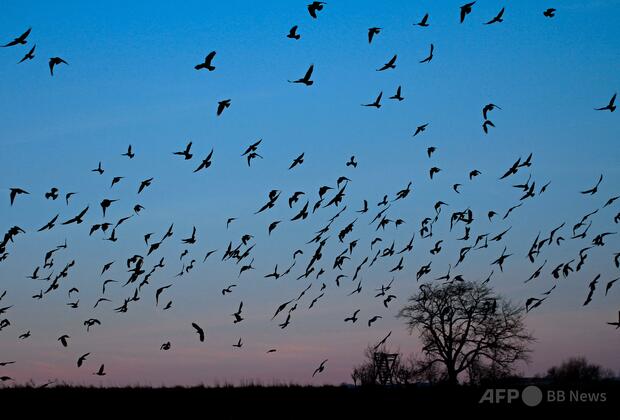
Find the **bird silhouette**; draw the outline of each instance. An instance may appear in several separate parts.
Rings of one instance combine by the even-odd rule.
[[[203,63],[197,64],[194,68],[197,70],[206,69],[209,71],[214,71],[216,67],[212,65],[212,62],[216,54],[216,51],[211,51],[205,58]]]
[[[368,29],[368,40],[369,44],[371,44],[374,37],[374,36],[379,34],[382,28],[378,27],[372,27]]]
[[[609,110],[610,112],[614,112],[616,108],[615,103],[616,98],[617,94],[615,93],[614,93],[609,102],[605,107],[599,108],[595,108],[595,110],[601,111],[605,110]]]
[[[400,84],[397,88],[397,90],[394,96],[392,96],[388,99],[392,99],[400,101],[404,100],[404,97],[401,96],[401,88]]]
[[[328,359],[324,359],[326,360],[322,361],[318,368],[315,370],[312,376],[313,378],[317,373],[321,373],[323,372],[325,368],[325,364],[327,363]]]
[[[427,27],[429,26],[428,22],[429,18],[429,14],[427,12],[420,21],[421,22],[415,23],[414,22],[414,26]]]
[[[473,6],[476,2],[475,1],[466,4],[460,7],[460,23],[464,22],[466,16],[472,12],[472,8]]]
[[[413,135],[413,137],[414,137],[423,132],[424,132],[429,124],[428,122],[417,127]]]
[[[104,364],[101,364],[101,365],[98,371],[92,374],[94,375],[101,376],[105,376],[106,374],[106,372],[104,372]]]
[[[54,67],[60,64],[64,64],[68,65],[68,63],[63,59],[59,57],[53,57],[49,59],[49,67],[51,76],[55,75],[54,74]]]
[[[314,70],[314,64],[311,64],[303,77],[299,79],[295,80],[288,80],[289,83],[294,83],[303,84],[307,86],[310,86],[314,84],[314,81],[311,80],[311,77]]]
[[[29,35],[31,32],[32,28],[28,28],[25,32],[18,37],[14,38],[14,40],[9,42],[6,44],[1,47],[9,47],[17,45],[24,45],[27,43],[27,39]]]
[[[172,153],[175,155],[183,156],[185,160],[189,160],[194,156],[190,152],[192,146],[192,142],[190,141],[186,146],[184,150],[175,152]]]
[[[388,62],[384,64],[381,68],[377,69],[377,71],[384,71],[388,69],[395,69],[396,67],[395,63],[397,59],[397,55],[394,55]]]
[[[197,324],[195,323],[191,323],[192,327],[196,330],[196,333],[198,334],[200,342],[204,342],[205,336],[204,330]]]
[[[217,116],[220,116],[226,108],[229,108],[231,104],[231,99],[226,99],[218,102],[217,113],[216,111]]]
[[[431,42],[430,47],[429,55],[425,58],[420,61],[420,63],[428,63],[433,59],[434,55],[434,44],[432,43]]]
[[[307,6],[308,10],[309,13],[311,17],[316,19],[317,17],[316,11],[322,11],[324,7],[327,3],[318,1],[313,1],[312,3]]]
[[[294,25],[289,31],[288,35],[287,33],[287,38],[298,40],[302,37],[297,33],[298,27],[298,25]]]
[[[19,64],[25,61],[26,60],[30,60],[34,59],[35,55],[34,54],[36,47],[36,43],[29,51],[18,63]]]
[[[497,15],[487,22],[485,24],[487,25],[495,23],[499,23],[503,22],[503,17],[505,10],[505,9],[503,6],[502,8],[498,13]]]

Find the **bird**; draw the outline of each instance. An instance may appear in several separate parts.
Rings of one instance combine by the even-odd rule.
[[[126,153],[122,154],[122,156],[125,156],[129,158],[129,159],[133,159],[135,157],[135,153],[132,150],[132,145],[130,144]]]
[[[235,318],[233,322],[235,324],[241,322],[245,318],[241,317],[241,316],[243,304],[243,301],[241,301],[238,309],[237,312],[234,313],[230,316],[233,316]]]
[[[413,135],[413,137],[414,137],[423,132],[424,132],[429,124],[428,122],[417,127]]]
[[[372,324],[377,321],[377,320],[382,318],[382,316],[374,316],[368,320],[368,327],[371,327]]]
[[[316,19],[317,17],[316,11],[322,11],[325,4],[326,5],[327,3],[319,1],[313,1],[312,3],[307,6],[308,10],[309,13],[311,17]]]
[[[488,120],[485,120],[483,123],[482,127],[485,134],[488,134],[488,127],[495,127],[495,126],[492,121]]]
[[[199,337],[200,342],[204,342],[205,336],[204,330],[197,324],[193,322],[191,325],[196,331]]]
[[[232,346],[237,348],[241,348],[243,344],[241,339],[240,337],[237,343],[232,345]]]
[[[12,41],[2,46],[3,47],[9,47],[17,45],[25,45],[27,42],[27,38],[31,32],[32,28],[28,28],[25,32],[18,37],[17,37]]]
[[[68,62],[67,62],[63,59],[59,57],[53,57],[49,59],[49,63],[50,73],[52,77],[54,74],[54,70],[55,66],[61,64],[61,63],[64,64],[68,65]]]
[[[384,71],[388,69],[395,69],[396,67],[395,63],[397,59],[397,55],[394,55],[391,59],[380,68],[375,71]]]
[[[98,371],[92,374],[95,375],[100,376],[104,376],[107,374],[104,371],[104,364],[101,364],[101,365]]]
[[[485,24],[487,25],[495,23],[499,23],[503,22],[503,17],[505,10],[505,9],[503,6],[502,8],[498,13],[497,15],[487,22]]]
[[[414,26],[427,27],[430,25],[428,23],[429,15],[427,12],[420,21],[421,22],[415,23],[414,22]]]
[[[150,178],[141,182],[138,190],[138,194],[139,194],[147,187],[151,185],[154,178]]]
[[[617,94],[615,93],[614,93],[609,102],[605,107],[599,108],[595,108],[595,110],[601,111],[605,110],[609,110],[610,112],[614,112],[616,108],[615,103],[616,98]]]
[[[192,144],[191,140],[186,146],[184,150],[175,152],[172,153],[175,155],[183,156],[185,160],[190,160],[193,156],[194,155],[190,153],[192,145]]]
[[[544,16],[550,18],[555,17],[556,8],[547,8],[543,13]]]
[[[600,185],[603,179],[603,174],[601,174],[595,186],[587,190],[583,191],[581,191],[581,194],[588,195],[586,194],[592,195],[596,194],[598,192],[598,188]]]
[[[353,324],[354,323],[358,320],[357,315],[360,311],[358,308],[353,314],[351,317],[348,317],[344,319],[344,322],[349,322],[350,320]]]
[[[100,174],[98,175],[103,175],[104,171],[105,172],[102,166],[101,161],[100,163],[99,161],[98,166],[96,169],[92,169],[91,172],[96,172]]]
[[[90,354],[91,353],[86,353],[84,354],[78,358],[77,362],[77,366],[78,368],[81,367],[86,359]]]
[[[69,205],[69,201],[72,196],[78,194],[74,192],[70,192],[65,195],[65,199],[67,206]]]
[[[67,339],[71,337],[66,334],[61,336],[58,338],[58,342],[59,340],[63,346],[63,347],[67,347],[68,346]]]
[[[394,96],[389,97],[389,99],[392,99],[400,101],[404,100],[404,97],[401,96],[401,88],[400,84],[397,88],[396,93]]]
[[[474,1],[466,4],[460,7],[460,23],[463,23],[466,16],[472,12],[472,8],[476,1]]]
[[[290,170],[291,169],[298,165],[301,165],[304,161],[304,157],[305,153],[301,153],[297,158],[295,158],[291,164],[288,169]]]
[[[289,31],[288,35],[287,33],[287,38],[298,40],[302,37],[297,33],[298,25],[294,25]]]
[[[620,280],[620,276],[619,278],[616,278],[610,281],[606,284],[605,295],[606,297],[608,293],[608,292],[614,284],[616,281]]]
[[[483,112],[483,119],[485,120],[489,119],[487,117],[489,111],[491,111],[495,109],[501,109],[500,107],[492,103],[489,103],[483,107],[482,114]]]
[[[26,60],[30,60],[34,59],[35,55],[34,54],[36,47],[36,43],[29,51],[18,63],[19,64],[25,61]]]
[[[111,188],[118,183],[123,179],[125,178],[121,176],[116,176],[118,177],[114,177],[111,183],[110,189]]]
[[[156,291],[156,296],[155,294],[156,300],[156,307],[158,304],[159,298],[162,292],[171,287],[172,285],[173,284],[168,284],[170,285],[159,287]]]
[[[268,228],[268,234],[271,235],[272,231],[276,228],[281,221],[279,220],[271,223]]]
[[[356,168],[358,164],[355,159],[355,156],[351,156],[349,161],[347,162],[346,163],[346,167],[351,166],[355,168]]]
[[[310,80],[314,69],[314,64],[311,64],[303,77],[299,79],[295,80],[288,80],[289,83],[294,83],[303,84],[307,86],[310,86],[314,84],[314,81]]]
[[[19,195],[27,195],[31,194],[27,191],[23,189],[19,188],[10,188],[10,204],[11,206],[14,204],[15,198]]]
[[[74,224],[73,223],[79,224],[83,223],[83,218],[88,211],[89,210],[89,206],[88,206],[83,210],[76,216],[62,223],[64,225]]]
[[[618,313],[618,321],[614,322],[607,322],[608,325],[616,326],[616,329],[619,329],[620,327],[620,310]]]
[[[382,28],[378,27],[372,27],[368,29],[368,40],[369,44],[372,43],[374,36],[379,34]]]
[[[226,99],[218,102],[217,113],[216,111],[217,116],[220,116],[224,110],[225,109],[230,107],[231,103],[231,99]]]
[[[434,55],[434,45],[432,42],[430,45],[430,51],[428,56],[419,62],[422,63],[428,63],[433,59]]]
[[[382,97],[383,92],[380,92],[374,102],[366,104],[362,104],[362,106],[369,107],[376,107],[378,110],[381,106],[380,102]]]
[[[216,51],[212,51],[205,57],[204,62],[198,64],[194,67],[196,70],[207,69],[208,71],[212,71],[216,69],[216,67],[212,65],[212,62],[216,54]]]
[[[317,373],[321,373],[323,372],[325,368],[325,364],[327,363],[328,359],[324,359],[326,360],[322,361],[318,368],[315,370],[312,376],[313,378]]]
[[[101,201],[100,205],[102,209],[103,215],[103,216],[105,219],[106,211],[114,202],[119,201],[115,199],[113,200],[109,199],[105,199]]]

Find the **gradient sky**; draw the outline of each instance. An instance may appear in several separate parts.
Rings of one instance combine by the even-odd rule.
[[[104,385],[230,383],[252,380],[322,384],[348,382],[353,365],[362,361],[364,348],[393,330],[390,346],[407,354],[420,352],[419,342],[394,315],[417,289],[415,271],[433,259],[430,282],[456,263],[463,227],[449,233],[449,213],[471,207],[476,216],[471,235],[513,228],[504,242],[470,255],[459,271],[467,279],[485,279],[505,244],[514,255],[490,283],[501,293],[520,304],[558,284],[548,301],[527,316],[527,324],[537,339],[530,364],[519,367],[524,374],[536,374],[575,354],[620,372],[620,334],[605,322],[618,319],[620,285],[604,296],[604,284],[620,275],[611,260],[620,249],[620,236],[610,237],[605,247],[591,250],[585,269],[557,282],[550,275],[551,268],[570,259],[598,233],[617,230],[612,218],[620,211],[617,203],[596,213],[588,238],[545,249],[535,265],[524,257],[536,235],[566,222],[565,238],[581,217],[620,193],[619,113],[596,112],[620,86],[620,1],[478,1],[463,25],[458,23],[460,1],[332,1],[313,21],[306,10],[307,1],[165,2],[5,2],[0,17],[0,42],[7,42],[32,26],[27,46],[0,49],[0,192],[0,230],[19,225],[28,232],[9,247],[10,257],[0,264],[0,292],[8,290],[0,306],[14,305],[6,315],[13,325],[0,332],[0,360],[18,360],[17,364],[0,369],[20,382],[55,379]],[[353,239],[361,239],[343,273],[350,275],[365,256],[374,257],[369,241],[377,235],[370,222],[384,193],[391,198],[411,180],[414,193],[388,210],[389,218],[403,218],[406,224],[379,233],[385,247],[394,240],[400,250],[416,231],[415,249],[394,281],[395,300],[386,311],[374,290],[389,281],[398,257],[385,258],[362,272],[363,294],[347,296],[356,286],[346,278],[337,289],[332,259]],[[303,197],[292,211],[284,201],[295,191],[305,191],[312,206],[320,185],[331,185],[343,174],[351,178],[344,203],[348,207],[332,230],[321,264],[328,272],[322,278],[297,280],[316,246],[306,244],[338,209],[322,209],[303,222],[284,222],[268,237],[267,226],[274,220],[289,220],[307,200]],[[127,280],[124,262],[132,254],[147,254],[142,237],[149,231],[159,238],[174,221],[175,236],[146,261],[147,270],[164,255],[167,263],[125,315],[113,311],[134,289],[113,284],[106,295],[114,301],[92,309],[105,279]],[[67,239],[69,248],[55,256],[55,272],[73,259],[78,262],[59,290],[36,302],[30,297],[48,284],[25,278],[43,262],[43,254]],[[100,233],[88,237],[89,226],[102,220],[99,202],[104,198],[120,199],[108,212],[108,222],[130,214],[135,203],[146,209],[118,229],[118,243],[104,241]],[[245,232],[254,235],[255,270],[238,277],[239,265],[219,262],[229,240],[237,243]],[[518,201],[521,193],[510,185],[526,181],[529,172],[539,186],[551,181],[548,193],[527,202],[503,222],[500,216]],[[282,331],[270,317],[280,303],[296,297],[311,281],[313,286],[300,303],[289,327]],[[440,199],[449,204],[430,239],[419,239],[419,223]],[[60,226],[45,234],[35,232],[59,212],[61,221],[73,216],[88,204],[92,207],[83,226]],[[532,169],[500,183],[497,178],[518,158],[534,153]],[[284,272],[298,247],[305,251],[292,276],[277,281],[262,278],[277,265]],[[344,244],[337,243],[336,233],[355,218],[364,198],[372,209],[360,218]],[[490,115],[497,128],[483,134],[481,108],[490,101],[503,107]],[[261,156],[249,169],[240,153],[261,137]],[[191,273],[175,279],[182,265],[178,255],[185,249],[199,262]],[[153,305],[155,288],[173,283],[161,300],[173,300],[173,308],[165,312]],[[275,208],[254,216],[272,188],[284,191]],[[301,77],[312,62],[315,66],[313,87],[290,85],[286,80]],[[192,68],[210,51],[217,50],[214,73]],[[589,283],[599,272],[602,276],[592,304],[583,307]],[[191,140],[195,157],[190,163],[172,154]],[[528,284],[522,284],[544,259],[549,259],[544,276]],[[57,55],[69,62],[50,77],[47,59]],[[213,147],[213,167],[198,174],[191,173]],[[68,308],[67,289],[79,287],[80,309]],[[9,187],[20,187],[32,192],[9,206]],[[602,172],[606,176],[596,196],[578,194],[594,184]],[[231,315],[243,299],[246,320],[234,326]],[[358,106],[372,100],[383,90],[383,107],[379,110]],[[233,105],[219,117],[214,114],[218,101],[230,97]],[[198,229],[198,243],[188,248],[179,241],[189,236],[194,225]],[[206,329],[206,343],[199,343],[190,322],[197,322]],[[15,65],[33,43],[37,44],[35,60]],[[503,24],[482,26],[505,5]],[[325,281],[325,296],[310,312],[306,309]],[[59,201],[46,201],[43,194],[55,185],[61,192]],[[154,176],[153,186],[136,197],[139,181]],[[439,238],[445,240],[443,252],[433,258],[428,252]],[[86,334],[83,320],[98,317],[103,323]],[[398,53],[396,70],[374,71]],[[84,352],[92,352],[86,367],[76,369],[75,360]],[[311,374],[323,359],[329,359],[326,371],[312,380]],[[384,28],[370,46],[367,41],[368,27]],[[360,308],[360,321],[352,326],[341,321]],[[297,42],[284,37],[295,23],[302,38]],[[436,55],[430,64],[420,64],[432,42]],[[290,162],[304,151],[305,163],[288,172]],[[102,380],[91,375],[104,362],[109,375]],[[557,16],[549,20],[541,14],[546,7],[558,7]],[[131,143],[137,156],[132,161],[120,156]],[[73,337],[64,350],[55,339],[65,333]],[[428,11],[431,27],[412,26]],[[388,101],[400,84],[405,101]],[[426,132],[412,139],[416,125],[430,123]],[[67,191],[78,192],[68,208],[62,199]],[[484,217],[491,208],[501,214],[492,224]],[[205,252],[217,248],[219,257],[202,262]],[[221,289],[234,282],[239,287],[223,298]],[[431,166],[443,168],[432,182],[427,177]],[[365,321],[375,314],[384,317],[369,329]],[[352,154],[360,164],[355,170],[344,165]],[[106,171],[103,177],[90,172],[101,161]],[[101,278],[101,266],[109,261],[117,263]],[[483,173],[471,183],[466,176],[474,168]],[[425,149],[433,144],[438,150],[429,161]],[[33,336],[24,342],[16,337],[29,329]],[[158,350],[165,341],[173,342],[169,353]],[[459,196],[450,187],[456,182],[464,184]],[[241,336],[245,344],[241,350],[231,347]],[[126,178],[110,190],[113,176]],[[238,217],[227,231],[226,218]]]

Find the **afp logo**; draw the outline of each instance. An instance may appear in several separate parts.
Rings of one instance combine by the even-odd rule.
[[[494,389],[487,389],[479,401],[480,404],[486,403],[487,404],[513,403],[521,399],[525,405],[530,407],[534,407],[540,404],[543,399],[543,392],[536,386],[531,385],[520,391],[516,389],[504,389],[500,388]]]

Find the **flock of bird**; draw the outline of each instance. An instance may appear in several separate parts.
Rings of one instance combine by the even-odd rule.
[[[330,185],[316,185],[316,191],[292,191],[285,200],[285,191],[272,189],[254,214],[267,212],[277,206],[288,206],[291,212],[289,220],[274,220],[265,228],[269,236],[288,223],[302,223],[330,211],[328,220],[285,261],[274,264],[273,271],[258,276],[275,281],[306,280],[308,284],[300,288],[300,293],[285,300],[275,308],[272,319],[280,329],[286,329],[302,311],[312,310],[328,292],[352,284],[351,296],[363,293],[363,272],[381,261],[387,263],[386,274],[391,279],[371,293],[387,311],[398,297],[393,292],[394,276],[405,269],[408,256],[414,252],[428,254],[429,261],[416,271],[416,281],[456,282],[470,280],[465,274],[451,272],[459,269],[468,256],[498,247],[489,263],[491,272],[483,282],[490,282],[496,270],[503,272],[509,262],[519,257],[508,238],[511,233],[513,212],[547,192],[551,182],[542,185],[529,174],[526,181],[507,187],[520,191],[520,197],[502,214],[490,209],[479,214],[471,208],[446,210],[451,206],[440,199],[419,222],[419,227],[402,241],[397,229],[414,223],[390,215],[390,211],[412,195],[414,185],[408,180],[394,193],[385,193],[379,202],[346,203],[344,199],[358,164],[354,155],[344,165],[349,175],[339,177]],[[565,221],[537,235],[524,258],[536,267],[525,284],[547,275],[559,280],[582,270],[590,253],[605,247],[607,239],[617,233],[611,231],[590,233],[593,217],[606,217],[602,210],[614,206],[620,195],[605,199],[594,211],[579,217],[573,225]],[[165,231],[144,233],[144,248],[136,252],[127,250],[127,260],[106,262],[96,271],[100,279],[114,266],[125,264],[129,274],[125,279],[106,279],[101,282],[101,294],[92,308],[112,302],[108,290],[113,287],[128,291],[125,298],[114,304],[112,310],[120,314],[128,312],[132,305],[152,299],[156,308],[165,311],[173,307],[173,301],[166,297],[176,284],[157,273],[170,263],[161,255],[162,245],[175,240],[175,226],[173,222]],[[102,198],[100,203],[78,208],[72,207],[72,198],[79,193],[54,187],[40,194],[41,199],[63,202],[72,213],[61,219],[60,211],[35,228],[27,229],[16,224],[7,229],[0,242],[0,265],[7,260],[23,235],[42,235],[53,229],[67,229],[68,225],[78,225],[92,236],[99,232],[110,242],[122,241],[122,224],[133,222],[145,209],[139,203],[130,208],[131,214],[114,222],[106,219],[106,210],[123,204],[116,199]],[[218,257],[220,263],[238,267],[237,280],[222,285],[222,299],[228,299],[255,268],[253,250],[257,245],[251,232],[198,256],[199,238],[196,226],[189,235],[178,240],[184,251],[180,254],[181,268],[175,278],[189,273],[200,262],[204,264]],[[35,281],[33,299],[41,300],[53,293],[66,293],[68,308],[73,309],[80,307],[80,290],[68,284],[76,260],[71,258],[63,265],[56,262],[71,250],[69,240],[42,253],[42,263],[28,271],[28,279]],[[450,238],[437,239],[432,232],[437,222],[449,224],[450,232],[460,231],[453,239],[462,245],[446,273],[437,277],[431,276],[433,259]],[[193,173],[208,171],[216,158],[213,148],[204,158],[195,158],[191,142],[170,152],[172,157],[193,163]],[[578,241],[583,245],[577,255],[552,263],[544,255],[547,248],[560,247],[564,241]],[[0,339],[6,340],[10,334],[12,304],[6,290],[0,290]],[[534,163],[533,154],[525,158],[519,157],[497,179],[501,183],[530,169]],[[344,315],[341,322],[354,324],[361,320],[370,328],[386,314],[363,314],[358,307]],[[26,187],[14,186],[8,192],[8,205],[19,207],[28,196],[39,196]],[[241,158],[250,168],[255,158],[263,159],[260,139],[241,149]],[[550,290],[526,300],[525,307],[528,312],[542,305],[561,283],[557,282]],[[482,127],[485,134],[495,125],[490,119],[490,113],[503,109],[490,102],[482,107]],[[461,187],[484,174],[473,167],[447,194],[461,194]],[[361,223],[374,227],[375,236],[365,242],[351,235]],[[604,177],[602,173],[589,188],[574,193],[592,197],[596,204]],[[143,197],[157,178],[147,177],[135,181],[135,198]],[[206,327],[197,321],[180,327],[195,333],[200,342],[208,341]],[[198,71],[215,71],[216,52],[212,51],[194,68]],[[2,47],[18,48],[29,44],[31,28]],[[318,19],[328,6],[325,2],[312,2],[307,8],[311,19]],[[595,298],[600,273],[586,286],[584,307]],[[310,65],[303,77],[288,82],[311,88],[314,65]],[[102,322],[95,315],[82,321],[85,332],[94,332]],[[230,314],[232,325],[244,322],[244,301]],[[476,1],[460,6],[459,19],[462,24],[474,10]],[[63,349],[71,347],[71,336],[59,330],[57,339]],[[479,219],[488,220],[491,230],[475,232],[473,222]],[[395,55],[375,71],[388,71],[395,68],[399,56]],[[56,66],[69,63],[59,57],[50,57],[48,66],[52,77]],[[218,117],[231,105],[231,98],[218,101],[216,112]],[[108,173],[103,162],[98,162],[91,175],[105,177]],[[368,43],[374,42],[383,29],[371,26],[368,30]],[[503,8],[484,24],[502,24],[505,8]],[[305,154],[301,153],[290,162],[289,171],[305,163]],[[361,106],[379,109],[384,95],[381,91],[373,101]],[[84,367],[92,353],[76,355],[76,368]],[[615,112],[615,93],[608,103],[595,110]],[[18,63],[35,59],[36,45],[33,45]],[[286,36],[292,40],[300,40],[299,26],[294,25]],[[428,13],[413,25],[423,28],[432,24]],[[130,144],[121,156],[132,161],[137,153]],[[110,188],[127,181],[121,175],[109,178]],[[101,363],[92,370],[93,375],[106,376],[105,364]],[[428,174],[431,182],[443,170],[433,164]],[[431,43],[428,56],[419,61],[428,65],[433,59],[434,47]],[[620,268],[620,252],[610,255],[610,263]],[[328,362],[325,358],[313,372],[312,377],[323,372]],[[32,335],[29,329],[16,334],[18,340],[28,340]],[[399,85],[391,100],[404,101],[402,89]],[[416,127],[413,136],[422,136],[429,123]],[[438,148],[430,145],[425,152],[431,161]],[[170,351],[174,343],[164,340],[159,350]],[[611,290],[617,278],[606,281],[605,296]],[[328,248],[336,252],[332,262],[324,259]],[[236,215],[224,221],[227,229],[239,219]],[[376,343],[375,349],[384,345],[390,336],[390,332]],[[543,10],[544,17],[554,18],[556,9]],[[245,342],[240,338],[231,346],[240,350]],[[0,369],[19,361],[0,361]],[[0,382],[13,381],[13,377],[1,374]],[[607,323],[620,329],[620,312],[618,320]],[[614,223],[620,223],[619,211],[613,218]],[[277,348],[267,348],[265,353],[275,353]],[[425,245],[429,240],[434,245],[428,249]],[[304,299],[311,290],[314,295]]]

